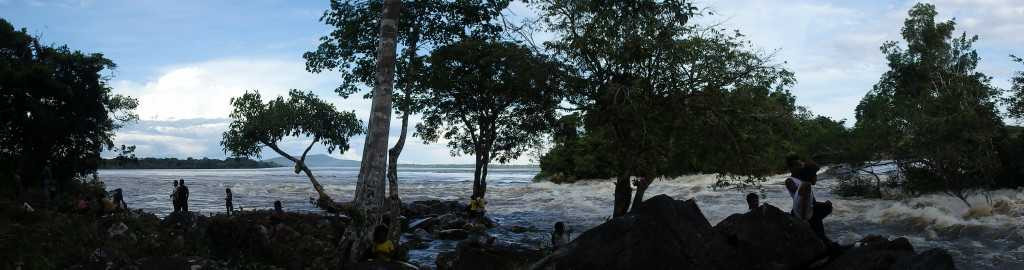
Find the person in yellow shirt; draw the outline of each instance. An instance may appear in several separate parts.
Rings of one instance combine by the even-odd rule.
[[[469,210],[470,217],[476,218],[483,217],[486,212],[486,202],[482,196],[477,196],[475,195],[471,197],[469,206]]]
[[[388,238],[388,227],[384,225],[379,225],[375,228],[373,238],[374,244],[372,252],[374,260],[377,260],[387,262],[391,261],[395,248],[394,244]]]

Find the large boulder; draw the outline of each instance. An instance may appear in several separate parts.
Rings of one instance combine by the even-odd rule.
[[[536,266],[549,269],[745,269],[736,259],[739,254],[729,243],[727,236],[714,229],[704,216],[694,200],[675,200],[665,195],[658,195],[647,200],[629,214],[611,219],[607,222],[585,232],[567,246],[556,252]]]
[[[464,270],[491,269],[500,270],[529,269],[533,264],[544,256],[542,251],[519,245],[502,242],[491,245],[482,245],[475,241],[460,241],[454,251],[442,252],[438,254],[436,261],[437,270]]]
[[[869,236],[857,243],[861,244],[848,250],[824,267],[827,270],[838,270],[911,269],[935,269],[939,270],[956,269],[952,258],[945,250],[935,249],[919,254],[914,254],[914,248],[906,238],[901,237],[891,240],[878,236]]]
[[[825,255],[826,247],[814,234],[808,223],[800,220],[772,205],[766,204],[747,213],[734,214],[717,224],[714,228],[729,237],[730,243],[735,245],[740,255],[736,259],[741,261],[751,269],[791,269],[808,265]]]

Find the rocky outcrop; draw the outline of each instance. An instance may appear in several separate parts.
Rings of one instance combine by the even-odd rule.
[[[438,270],[466,270],[489,269],[503,270],[524,269],[528,269],[535,262],[544,256],[542,251],[523,246],[506,243],[499,243],[488,245],[483,245],[473,241],[460,241],[454,251],[443,252],[438,255],[436,262]]]
[[[675,200],[663,194],[648,200],[627,215],[612,219],[582,234],[571,243],[537,262],[532,269],[826,269],[831,270],[874,269],[956,269],[948,252],[937,249],[916,255],[911,245],[904,237],[891,240],[879,237],[864,239],[863,243],[836,256],[828,257],[825,245],[817,239],[807,224],[770,205],[764,205],[750,212],[732,215],[712,228],[693,200]],[[477,265],[488,265],[482,262]]]
[[[791,215],[769,204],[764,204],[758,208],[746,213],[734,214],[717,224],[714,228],[728,237],[730,244],[736,248],[739,254],[736,259],[753,269],[790,269],[809,265],[826,253],[826,247],[814,234],[808,224],[797,219]]]
[[[639,208],[624,216],[615,218],[582,234],[562,250],[553,254],[537,267],[552,269],[745,269],[735,259],[740,254],[730,243],[726,235],[714,229],[703,215],[695,201],[691,200],[683,201],[674,200],[666,195],[659,195],[645,201]]]
[[[956,269],[952,257],[946,251],[939,249],[933,249],[920,254],[915,254],[913,247],[906,238],[901,237],[890,240],[880,236],[870,236],[858,242],[856,246],[837,257],[822,269],[829,270],[839,270],[902,269],[939,270]]]

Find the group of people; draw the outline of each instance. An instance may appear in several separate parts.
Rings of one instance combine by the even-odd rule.
[[[796,155],[791,155],[786,157],[786,164],[790,172],[790,176],[785,181],[784,185],[793,202],[790,213],[797,218],[807,222],[814,233],[829,249],[835,248],[838,244],[830,240],[825,233],[823,222],[824,218],[831,214],[833,210],[832,201],[818,202],[814,196],[813,187],[818,182],[817,173],[821,167],[812,161],[806,161]],[[758,196],[754,193],[749,193],[746,198],[750,210],[757,209],[760,205]]]
[[[127,204],[124,200],[123,195],[123,190],[119,188],[112,191],[103,193],[97,197],[91,196],[87,196],[80,198],[75,202],[74,209],[81,213],[93,212],[98,216],[102,216],[108,213],[120,212],[129,210]]]
[[[180,179],[173,182],[173,190],[170,196],[172,200],[173,208],[175,213],[182,212],[188,213],[188,202],[189,192],[188,188],[185,184],[183,179]]]

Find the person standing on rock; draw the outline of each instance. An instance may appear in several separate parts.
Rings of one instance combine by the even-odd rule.
[[[181,211],[185,212],[189,212],[188,207],[188,203],[189,191],[186,185],[185,184],[183,179],[179,179],[178,192],[178,200],[180,205]]]
[[[178,182],[176,179],[173,183],[172,193],[170,195],[171,201],[172,199],[173,212],[176,213],[180,211],[181,207],[179,203],[180,201],[178,197],[179,197],[179,187]]]
[[[570,237],[569,233],[565,228],[565,224],[562,222],[556,222],[554,226],[554,230],[551,237],[552,245],[552,250],[556,250],[566,245],[570,242]]]
[[[226,211],[228,215],[232,215],[233,213],[233,199],[232,192],[230,188],[226,188],[225,190],[226,194],[225,201]]]
[[[115,206],[115,210],[120,211],[127,211],[128,207],[123,197],[123,190],[120,188],[113,190],[113,202]]]

